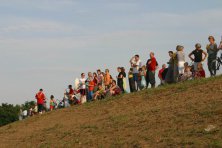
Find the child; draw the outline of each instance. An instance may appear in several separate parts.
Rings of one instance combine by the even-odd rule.
[[[205,78],[206,77],[205,72],[205,70],[203,68],[202,63],[199,63],[198,65],[198,69],[196,73],[195,74],[195,78]]]
[[[187,63],[188,62],[184,63],[184,72],[182,76],[181,77],[180,81],[184,81],[189,80],[192,76],[191,67],[187,65],[189,64]]]
[[[147,75],[146,70],[146,66],[145,65],[141,67],[143,68],[140,70],[142,70],[141,73],[141,85],[144,89],[146,86],[146,73]]]
[[[54,100],[54,96],[52,94],[50,97],[50,111],[54,110],[56,105],[57,105],[56,101]]]
[[[110,86],[109,93],[113,96],[120,95],[121,93],[121,89],[116,85],[116,81],[114,79],[112,82],[111,88]]]
[[[104,99],[105,97],[105,91],[102,86],[102,84],[100,84],[98,85],[98,89],[94,94],[94,98],[93,96],[94,100],[100,99]]]

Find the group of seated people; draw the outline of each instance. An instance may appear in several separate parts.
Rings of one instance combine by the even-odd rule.
[[[105,73],[100,70],[97,70],[97,73],[93,73],[93,75],[90,71],[88,74],[88,78],[85,78],[85,74],[83,72],[80,79],[76,79],[76,86],[74,87],[71,85],[68,86],[68,89],[66,89],[64,95],[64,99],[62,100],[68,100],[70,105],[81,104],[85,103],[86,102],[98,100],[103,99],[108,96],[114,96],[119,95],[125,92],[124,88],[123,87],[123,82],[125,78],[124,69],[123,67],[118,67],[117,70],[119,71],[119,75],[117,77],[117,81],[113,79],[113,77],[109,74],[109,70],[107,69],[106,68]]]

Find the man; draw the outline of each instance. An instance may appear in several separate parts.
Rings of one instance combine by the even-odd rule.
[[[147,89],[150,82],[151,86],[151,88],[155,88],[155,82],[156,84],[155,77],[155,72],[157,68],[157,62],[155,56],[154,58],[154,54],[152,51],[150,54],[150,58],[147,62],[147,78],[146,76],[147,82]]]
[[[39,114],[42,114],[43,108],[44,103],[46,99],[45,96],[44,92],[43,94],[43,89],[40,89],[38,93],[36,94],[35,98],[37,99],[38,111]]]
[[[164,83],[164,79],[166,79],[162,77],[164,76],[162,75],[164,71],[166,68],[166,64],[163,64],[162,67],[163,68],[159,70],[158,76],[160,80],[160,85],[163,85]]]
[[[142,63],[140,59],[139,55],[135,55],[133,58],[132,57],[130,61],[131,67],[132,69],[133,67],[133,76],[134,82],[136,85],[135,84],[136,88],[135,86],[136,90],[134,91],[138,91],[139,81],[138,76],[139,72],[139,68],[143,67],[142,66]]]
[[[192,51],[189,55],[189,57],[193,62],[194,60],[194,70],[197,71],[198,65],[199,63],[203,62],[206,58],[207,57],[207,53],[201,49],[201,46],[198,42],[195,46],[196,49]],[[192,56],[193,54],[194,58]],[[204,54],[204,58],[203,56]]]

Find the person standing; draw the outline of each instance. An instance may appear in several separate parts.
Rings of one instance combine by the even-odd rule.
[[[193,61],[194,61],[194,71],[197,71],[198,70],[198,66],[200,62],[201,64],[204,60],[205,62],[206,56],[207,58],[207,53],[201,49],[201,44],[197,43],[195,46],[195,50],[194,50],[189,54],[189,58]],[[194,57],[192,57],[193,54]],[[203,56],[204,54],[204,58]]]
[[[179,78],[178,76],[177,80],[180,79],[181,76],[183,75],[184,71],[185,55],[184,52],[184,47],[180,45],[178,45],[176,49],[177,50],[176,55],[177,60],[178,70]]]
[[[88,79],[88,98],[87,96],[88,101],[92,101],[93,97],[93,93],[95,85],[94,78],[93,79],[93,74],[91,72],[87,75],[89,76]]]
[[[162,74],[166,68],[166,64],[163,64],[162,67],[163,68],[159,70],[158,75],[158,76],[160,80],[160,85],[163,85],[164,83],[164,79]]]
[[[165,79],[165,83],[172,84],[170,83],[174,83],[174,67],[175,63],[174,65],[175,62],[174,55],[173,51],[169,51],[169,53],[168,51],[170,59],[169,62],[166,64],[168,64],[168,68],[167,73]]]
[[[80,90],[80,96],[81,94],[80,99],[81,104],[86,103],[86,80],[84,72],[83,74],[82,72],[81,77],[79,80],[80,84],[79,83],[80,87],[79,86]]]
[[[217,45],[215,42],[215,38],[213,36],[209,36],[208,41],[209,39],[209,43],[206,48],[207,49],[208,57],[208,68],[211,76],[215,76],[216,74],[216,62],[213,62],[217,57],[218,50]]]
[[[117,84],[121,90],[123,93],[124,91],[123,83],[124,75],[122,71],[122,68],[120,67],[118,67],[117,70],[119,73],[117,77]]]
[[[100,69],[98,69],[97,72],[98,78],[97,76],[98,82],[96,83],[101,84],[103,85],[103,82],[104,78],[102,73]]]
[[[55,100],[54,101],[54,96],[52,94],[50,97],[50,111],[54,110],[57,104]]]
[[[155,77],[155,73],[157,66],[157,62],[155,56],[154,58],[154,54],[152,51],[150,54],[150,58],[147,62],[147,89],[150,82],[151,86],[151,88],[155,88],[155,82],[156,84]]]
[[[139,68],[143,67],[142,66],[142,63],[140,59],[139,55],[135,55],[135,56],[131,58],[130,62],[131,66],[132,69],[133,67],[133,76],[134,82],[136,85],[135,84],[136,90],[137,92],[138,90],[139,82],[138,78],[139,72]]]
[[[39,114],[42,114],[43,108],[44,103],[46,99],[44,92],[43,94],[43,89],[40,89],[38,93],[36,94],[35,98],[37,99],[38,111]]]
[[[130,68],[129,72],[128,73],[128,77],[130,90],[131,94],[133,92],[136,92],[135,83],[133,76],[133,68]]]

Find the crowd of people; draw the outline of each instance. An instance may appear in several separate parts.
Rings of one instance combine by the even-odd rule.
[[[75,83],[76,86],[69,85],[65,91],[63,100],[58,103],[55,100],[53,94],[50,98],[50,102],[49,103],[51,111],[58,107],[66,107],[74,105],[82,104],[93,101],[104,99],[107,97],[114,96],[126,93],[127,79],[127,74],[124,67],[117,67],[118,76],[116,78],[112,77],[108,68],[104,72],[99,69],[95,73],[88,72],[87,78],[85,74],[86,73],[82,73],[80,79],[77,79]],[[197,43],[195,46],[195,48],[188,56],[192,62],[192,64],[189,64],[186,59],[183,45],[178,45],[175,51],[169,51],[169,61],[166,63],[169,65],[163,64],[158,72],[158,77],[160,80],[160,85],[170,84],[180,82],[186,81],[192,79],[198,79],[206,77],[205,71],[202,64],[207,58],[208,68],[211,76],[216,76],[216,62],[214,65],[214,61],[217,57],[218,51],[222,49],[222,41],[218,47],[213,36],[208,36],[209,43],[206,47],[206,51],[202,49],[201,44]],[[154,89],[156,86],[156,81],[155,76],[159,67],[159,65],[155,57],[155,53],[150,51],[150,57],[147,61],[145,65],[143,65],[139,55],[136,55],[131,58],[129,62],[130,64],[130,68],[128,74],[128,81],[130,92],[135,92],[149,88],[149,86]],[[41,114],[45,109],[46,97],[43,92],[41,88],[35,97],[37,101],[38,111]]]

